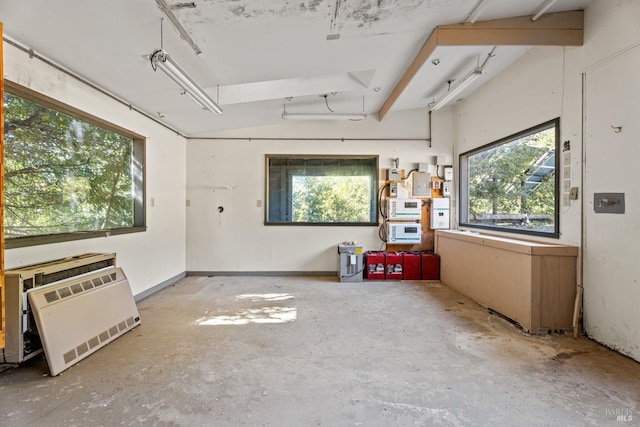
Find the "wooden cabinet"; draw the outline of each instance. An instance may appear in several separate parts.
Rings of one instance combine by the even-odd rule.
[[[441,258],[441,282],[453,288],[484,306],[514,320],[527,332],[534,334],[573,329],[573,310],[576,292],[576,275],[578,248],[573,246],[533,242],[463,231],[441,230],[435,232],[435,251]]]

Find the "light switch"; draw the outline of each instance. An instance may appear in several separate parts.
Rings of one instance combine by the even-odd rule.
[[[624,193],[594,193],[594,213],[602,213],[625,214],[625,204]]]

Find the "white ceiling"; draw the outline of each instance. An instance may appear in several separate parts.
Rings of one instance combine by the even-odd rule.
[[[164,20],[163,48],[224,108],[221,116],[202,110],[164,74],[153,72],[147,56],[160,46],[160,21],[164,15],[154,0],[81,1],[77,0],[0,0],[0,8],[5,36],[60,64],[187,135],[203,135],[226,129],[281,124],[283,108],[290,112],[327,112],[324,93],[332,110],[342,113],[377,113],[435,26],[464,22],[481,0],[194,0],[195,8],[173,8],[174,14],[203,52],[197,55],[168,20]],[[438,47],[394,105],[391,111],[426,107],[432,100],[446,90],[448,80],[460,77],[486,58],[493,46]],[[535,14],[545,0],[486,0],[478,21]],[[467,95],[493,77],[524,53],[527,47],[501,47],[487,64],[485,74],[461,96]],[[591,0],[557,0],[547,12],[583,9]],[[180,1],[165,0],[171,6]]]

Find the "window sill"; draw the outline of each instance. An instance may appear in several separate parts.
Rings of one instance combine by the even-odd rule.
[[[499,227],[494,227],[486,225],[482,225],[466,223],[460,223],[459,226],[461,228],[466,228],[473,229],[484,230],[502,233],[509,233],[523,235],[552,238],[557,239],[560,237],[560,233],[558,231],[550,232],[537,231],[533,230]]]
[[[11,249],[49,244],[96,238],[106,238],[111,236],[141,232],[146,231],[146,226],[134,227],[118,229],[80,232],[49,235],[22,237],[9,239],[5,239],[5,249]]]

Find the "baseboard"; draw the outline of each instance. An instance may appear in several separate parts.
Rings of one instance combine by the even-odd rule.
[[[155,293],[172,284],[185,277],[187,275],[186,271],[179,274],[156,285],[134,296],[135,301],[137,302]]]
[[[271,277],[284,276],[337,276],[337,271],[187,271],[185,276],[206,276],[210,277],[215,276],[267,276]]]

